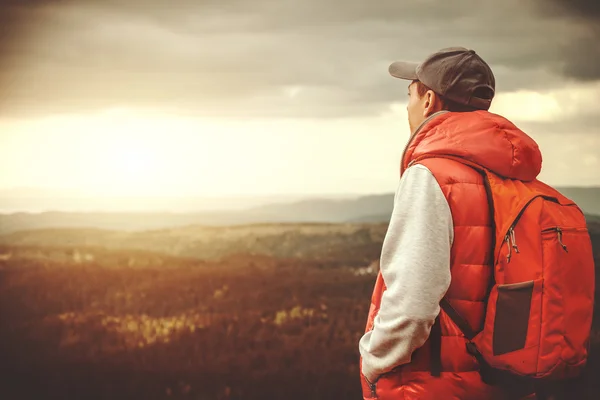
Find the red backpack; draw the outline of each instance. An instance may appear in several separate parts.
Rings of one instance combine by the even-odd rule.
[[[483,175],[495,228],[494,259],[494,277],[487,302],[484,326],[481,331],[475,332],[453,307],[450,301],[444,298],[440,306],[462,331],[467,339],[467,349],[479,362],[482,379],[489,384],[509,384],[516,382],[532,382],[537,386],[540,382],[557,381],[579,376],[587,362],[594,303],[595,275],[592,246],[584,214],[576,204],[551,187],[537,180],[526,182],[503,178],[476,164],[457,157],[436,155],[423,157],[449,158],[473,167]]]

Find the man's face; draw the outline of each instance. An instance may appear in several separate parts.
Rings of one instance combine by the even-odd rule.
[[[412,136],[420,125],[425,120],[426,96],[420,97],[418,93],[417,88],[416,82],[412,82],[408,87],[408,91],[409,101],[407,107],[408,119],[411,135]]]

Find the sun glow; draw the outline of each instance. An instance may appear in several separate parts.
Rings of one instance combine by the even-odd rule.
[[[113,197],[129,196],[176,197],[213,197],[338,193],[381,192],[395,186],[397,157],[407,135],[398,132],[399,119],[396,115],[359,119],[336,120],[240,119],[211,119],[156,112],[121,109],[85,115],[68,115],[22,120],[0,120],[0,132],[7,133],[0,137],[0,170],[11,171],[0,176],[0,187],[67,188],[85,192],[87,196],[103,199],[113,207]]]
[[[56,186],[57,180],[50,177],[61,177],[58,186],[75,188],[93,196],[163,196],[184,195],[188,192],[202,193],[203,188],[216,192],[227,187],[228,183],[223,174],[227,174],[227,170],[236,166],[230,163],[236,159],[229,159],[224,163],[230,144],[222,134],[222,127],[213,122],[187,118],[173,118],[123,110],[113,110],[86,116],[55,116],[19,124],[9,128],[16,133],[5,146],[14,146],[13,152],[5,148],[7,154],[14,154],[14,159],[4,161],[15,167],[11,171],[23,187],[32,181],[43,181],[50,187]],[[45,173],[50,176],[43,178]]]

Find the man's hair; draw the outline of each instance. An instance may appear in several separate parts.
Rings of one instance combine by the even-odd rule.
[[[440,99],[442,103],[442,109],[452,112],[466,112],[477,111],[478,109],[470,106],[458,103],[452,100],[446,98],[436,93]],[[419,97],[423,97],[428,90],[433,90],[418,80],[414,80],[415,86]]]

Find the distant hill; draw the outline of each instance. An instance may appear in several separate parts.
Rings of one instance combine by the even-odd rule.
[[[556,187],[562,194],[576,202],[587,215],[588,220],[600,221],[600,187]],[[377,197],[377,204],[372,203],[365,207],[373,211],[373,212],[367,215],[362,215],[348,219],[348,222],[356,223],[367,222],[371,222],[375,223],[382,222],[389,222],[393,206],[393,194],[391,194]]]
[[[39,254],[41,248],[55,249],[54,253],[61,254],[73,249],[85,249],[93,255],[94,249],[107,250],[137,250],[205,260],[218,259],[237,254],[263,255],[280,258],[291,258],[322,261],[332,265],[360,266],[365,265],[378,258],[386,230],[386,224],[260,224],[219,227],[194,226],[160,230],[139,232],[114,231],[95,229],[42,229],[31,231],[20,231],[0,236],[0,254],[14,252],[14,248],[21,248],[20,252]]]
[[[588,223],[589,224],[600,225],[600,215],[588,215],[590,214],[586,215],[586,219]]]
[[[363,216],[356,218],[354,218],[347,221],[350,223],[387,223],[390,221],[391,215],[391,211],[390,213],[384,214],[371,215]]]
[[[372,222],[371,218],[375,215],[391,213],[393,205],[393,194],[377,195],[365,196],[354,199],[349,199],[333,200],[329,199],[313,200],[308,200],[285,204],[273,204],[257,207],[248,211],[252,214],[269,216],[274,219],[283,219],[292,222],[302,222],[306,221],[319,222],[339,222],[356,221],[364,218],[367,222]]]
[[[576,202],[587,214],[596,215],[600,216],[600,187],[561,187],[557,188],[562,194]]]
[[[5,215],[0,215],[0,234],[24,230],[59,228],[90,228],[126,231],[140,231],[173,228],[190,225],[227,225],[251,223],[270,219],[266,216],[232,211],[233,212],[180,213],[182,214],[161,212],[147,213],[105,212],[87,213],[65,212],[17,213]]]
[[[94,228],[112,230],[139,231],[173,228],[192,225],[216,226],[267,223],[388,223],[393,207],[394,194],[381,194],[354,198],[336,199],[322,198],[264,205],[242,210],[217,211],[213,212],[179,213],[153,212],[136,213],[100,212],[95,213],[57,212],[0,214],[0,234],[24,230],[55,228]],[[566,187],[559,189],[563,194],[577,202],[588,215],[600,215],[600,187]]]
[[[56,228],[93,228],[110,230],[139,231],[173,228],[193,225],[216,226],[237,225],[259,223],[342,223],[362,219],[366,222],[385,222],[385,219],[372,218],[371,214],[380,210],[391,210],[392,195],[383,195],[366,196],[353,199],[315,199],[284,203],[276,203],[243,210],[185,213],[150,212],[138,213],[116,212],[56,212],[0,214],[0,234],[24,230]]]
[[[249,208],[268,204],[305,200],[310,196],[293,194],[285,195],[267,195],[259,196],[255,195],[205,196],[192,195],[184,196],[172,196],[168,195],[160,196],[120,196],[104,194],[96,195],[66,189],[56,190],[33,188],[13,188],[11,189],[0,189],[0,213],[30,212],[34,213],[49,212],[75,212],[79,213],[100,212],[130,212],[151,213],[162,212],[195,213],[218,210],[225,211],[244,210]],[[345,194],[327,195],[328,199],[336,199],[355,198],[357,195]]]

